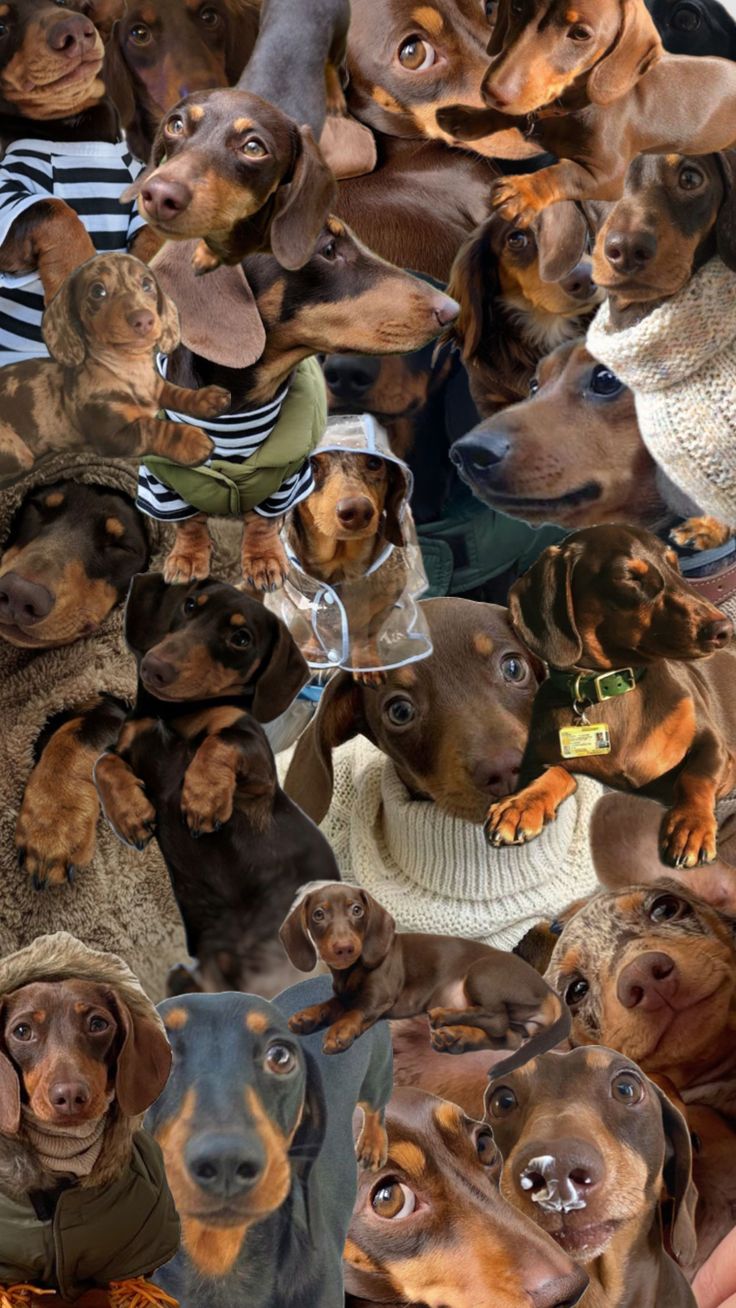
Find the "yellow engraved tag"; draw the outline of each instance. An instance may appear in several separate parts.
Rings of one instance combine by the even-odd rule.
[[[559,735],[562,758],[569,759],[609,754],[611,750],[610,732],[607,723],[565,727],[560,730]]]

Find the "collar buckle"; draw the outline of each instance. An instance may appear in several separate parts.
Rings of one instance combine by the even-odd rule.
[[[636,688],[637,680],[633,668],[629,667],[605,673],[599,674],[592,679],[597,702],[603,702],[618,695],[626,693]]]

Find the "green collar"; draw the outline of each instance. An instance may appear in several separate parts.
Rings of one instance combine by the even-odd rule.
[[[598,703],[632,692],[644,676],[645,668],[633,668],[629,667],[601,673],[589,671],[571,671],[550,668],[548,679],[554,687],[568,693],[573,703]]]

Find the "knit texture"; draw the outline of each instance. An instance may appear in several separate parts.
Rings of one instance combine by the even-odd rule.
[[[609,301],[601,306],[587,333],[588,350],[633,390],[642,439],[656,462],[673,482],[700,510],[736,527],[736,279],[736,275],[717,257],[697,272],[684,289],[635,326],[619,331],[612,326]]]
[[[77,1125],[54,1126],[36,1116],[23,1106],[22,1113],[25,1137],[33,1148],[40,1164],[45,1171],[71,1177],[89,1176],[101,1154],[106,1126],[106,1116]]]

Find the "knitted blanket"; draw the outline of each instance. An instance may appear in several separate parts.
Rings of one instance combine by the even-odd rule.
[[[635,326],[619,331],[612,326],[609,301],[602,305],[588,330],[587,345],[592,355],[606,365],[634,392],[640,432],[650,454],[671,480],[700,510],[736,527],[736,283],[736,275],[717,257],[700,269],[683,290]]]

